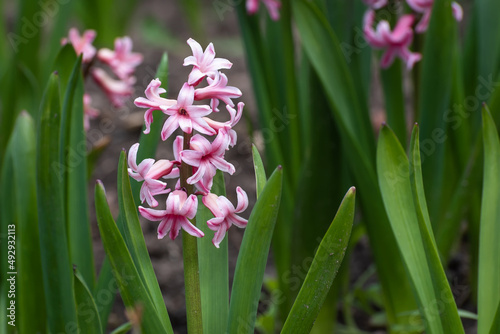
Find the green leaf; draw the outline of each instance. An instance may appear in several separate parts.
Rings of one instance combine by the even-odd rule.
[[[60,79],[60,92],[61,96],[65,96],[70,79],[74,74],[75,63],[77,62],[78,58],[72,45],[73,44],[66,44],[60,48],[60,50],[56,57],[56,58],[52,67],[54,72],[55,70],[58,74]],[[81,66],[81,59],[80,61],[80,68]]]
[[[252,143],[252,155],[254,164],[254,168],[256,181],[256,187],[257,199],[264,188],[264,187],[267,181],[267,179],[263,163],[260,155],[258,151],[256,146]]]
[[[113,273],[122,298],[126,307],[131,308],[142,307],[142,319],[141,328],[144,333],[173,333],[173,331],[164,327],[155,306],[152,301],[149,294],[144,285],[140,275],[127,248],[124,240],[112,216],[106,199],[104,187],[99,180],[95,189],[95,202],[98,225],[105,250],[111,264]]]
[[[120,326],[111,332],[111,334],[125,334],[132,330],[132,326],[130,322],[128,322]]]
[[[392,66],[385,70],[381,70],[381,79],[383,86],[384,97],[387,116],[387,123],[396,133],[398,138],[401,143],[407,143],[406,131],[405,97],[403,92],[403,88],[402,65],[400,60],[396,59]]]
[[[272,236],[280,204],[282,183],[282,170],[279,166],[270,177],[251,213],[241,246],[236,266],[230,302],[229,317],[227,332],[232,333],[253,333],[255,324],[258,303],[260,296],[264,273],[269,251]]]
[[[489,334],[495,334],[499,332],[500,330],[500,301],[497,308],[494,319],[495,319],[492,324]]]
[[[58,171],[64,180],[64,194],[69,246],[71,263],[78,266],[80,272],[92,291],[95,285],[95,269],[90,226],[87,186],[87,156],[86,136],[83,123],[84,116],[83,103],[84,85],[81,70],[81,55],[74,63],[65,91],[61,122],[60,155],[61,164]]]
[[[205,234],[204,238],[197,238],[201,301],[203,328],[203,333],[224,333],[227,326],[228,315],[229,311],[229,284],[228,261],[228,245],[227,236],[221,241],[219,249],[215,247],[212,242],[214,232],[208,228],[207,221],[214,217],[209,209],[202,205],[201,196],[198,196],[198,210],[196,218],[197,226]],[[226,196],[224,177],[221,171],[218,171],[215,177],[211,192],[220,196]]]
[[[344,257],[349,241],[354,217],[355,205],[355,188],[353,187],[347,193],[342,202],[336,215],[322,241],[316,253],[310,268],[303,284],[290,312],[281,333],[309,333],[333,282]]]
[[[120,211],[120,218],[123,225],[123,235],[127,246],[144,286],[153,302],[156,312],[166,329],[171,329],[171,325],[160,288],[149,255],[140,224],[130,184],[130,180],[127,168],[127,161],[125,151],[121,151],[118,169],[118,200]]]
[[[22,112],[18,117],[9,146],[11,146],[12,157],[14,185],[11,189],[11,195],[16,201],[15,205],[17,226],[16,251],[18,267],[17,287],[18,299],[18,311],[22,316],[18,325],[20,332],[27,333],[45,332],[46,328],[46,318],[45,301],[42,277],[42,270],[37,212],[36,185],[36,142],[34,121],[28,113]]]
[[[451,0],[436,0],[434,3],[430,23],[427,32],[423,51],[422,70],[418,100],[419,120],[422,142],[429,142],[427,150],[433,153],[426,156],[426,162],[423,166],[424,183],[429,204],[429,213],[435,225],[438,221],[437,216],[442,205],[445,182],[445,149],[446,127],[444,113],[449,108],[451,96],[454,60],[457,55],[453,54],[457,26],[452,16]]]
[[[394,133],[387,126],[383,126],[379,139],[377,154],[377,165],[379,181],[386,210],[409,276],[418,301],[420,311],[425,320],[426,330],[430,333],[464,333],[454,299],[438,254],[427,213],[422,213],[425,201],[421,179],[418,139],[418,133],[415,133],[412,143],[412,171],[405,153]],[[409,177],[414,177],[412,190],[412,183]]]
[[[61,164],[59,158],[61,105],[60,107],[58,78],[56,74],[51,75],[41,106],[37,143],[37,194],[41,257],[42,259],[44,290],[46,299],[47,315],[47,327],[49,332],[66,332],[71,325],[76,325],[76,317],[75,302],[73,292],[73,279],[71,270],[63,203],[63,180],[55,168]]]
[[[78,323],[78,327],[81,333],[103,333],[101,321],[94,298],[87,285],[84,278],[75,266],[74,271],[74,290],[77,309]]]
[[[479,247],[478,290],[478,333],[486,333],[491,327],[493,323],[496,310],[500,302],[500,255],[500,241],[500,207],[498,204],[500,201],[500,176],[498,172],[500,169],[500,143],[496,127],[487,107],[482,111],[483,123],[484,163],[483,190],[482,197]]]
[[[108,319],[115,301],[116,297],[117,289],[116,280],[113,275],[111,265],[107,256],[105,256],[100,270],[95,289],[93,293],[94,298],[101,321],[102,327],[102,331],[105,332],[107,327]]]

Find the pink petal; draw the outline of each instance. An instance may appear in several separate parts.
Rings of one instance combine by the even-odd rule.
[[[461,22],[463,18],[463,10],[461,6],[456,2],[452,2],[452,9],[453,15],[456,21]]]
[[[182,152],[183,148],[183,137],[178,135],[174,141],[173,148],[173,152],[175,160],[180,163],[180,152]]]
[[[132,145],[130,149],[129,148],[128,159],[128,164],[130,168],[134,171],[138,171],[138,167],[136,163],[137,154],[139,146],[139,143],[135,143],[137,144]]]
[[[159,221],[165,218],[166,214],[167,214],[165,210],[158,210],[147,208],[145,208],[141,206],[139,206],[139,211],[143,217],[151,221]]]
[[[246,193],[242,188],[238,186],[236,189],[237,195],[237,206],[235,210],[236,213],[240,213],[244,211],[245,211],[248,206],[248,197]]]
[[[201,152],[190,150],[185,150],[181,152],[180,156],[183,161],[187,164],[191,166],[197,167],[200,165],[203,155]]]
[[[175,216],[171,218],[173,221],[172,226],[170,230],[169,236],[173,241],[178,235],[180,230],[187,220],[185,217]]]
[[[203,134],[210,135],[215,135],[216,133],[207,123],[203,118],[194,118],[196,119],[192,119],[193,128],[199,132]]]
[[[206,172],[209,167],[209,163],[206,161],[201,161],[196,172],[190,177],[186,180],[188,183],[189,184],[194,184],[200,181]]]
[[[196,227],[186,219],[183,223],[182,226],[183,229],[189,234],[195,237],[196,237],[200,238],[204,236],[204,233]]]
[[[224,238],[226,233],[226,228],[223,224],[215,234],[213,239],[212,240],[213,245],[218,248],[220,247],[220,244]]]
[[[192,105],[194,100],[194,87],[189,85],[188,83],[184,83],[184,84],[179,93],[177,101],[177,105],[179,109],[181,108],[185,108]]]
[[[184,116],[179,116],[178,118],[178,122],[179,126],[183,132],[188,133],[192,133],[192,129],[193,127],[192,123],[192,119],[188,117]]]
[[[165,122],[162,129],[161,133],[161,137],[163,141],[170,137],[175,130],[179,127],[179,123],[177,115],[171,115]]]
[[[214,194],[210,193],[202,197],[202,201],[205,206],[210,210],[215,217],[219,217],[223,216],[221,212],[217,202],[218,196]]]
[[[216,231],[220,229],[222,224],[225,222],[225,217],[223,216],[221,217],[216,217],[211,219],[207,221],[207,225],[211,230]]]
[[[210,158],[210,162],[218,169],[224,172],[226,172],[230,174],[231,175],[235,172],[235,168],[234,165],[233,165],[222,158],[221,157],[213,156]]]
[[[226,218],[228,222],[229,223],[236,226],[240,228],[245,228],[247,225],[248,221],[245,219],[238,216],[234,214],[231,214]]]
[[[198,61],[199,61],[202,59],[203,55],[203,51],[201,46],[198,42],[191,38],[190,37],[187,41],[188,45],[190,46],[193,53],[194,58]]]
[[[211,152],[212,147],[209,141],[204,137],[198,134],[197,134],[192,137],[192,138],[190,142],[190,145],[192,149],[202,153],[202,155],[206,155]]]
[[[197,211],[198,205],[198,201],[196,196],[194,195],[190,195],[186,200],[183,205],[180,211],[181,216],[186,216],[187,218],[192,219],[195,217]]]
[[[172,229],[173,218],[168,216],[163,219],[159,225],[157,230],[158,234],[158,239],[163,239],[166,234]]]

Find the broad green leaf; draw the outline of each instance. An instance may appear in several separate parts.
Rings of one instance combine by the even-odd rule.
[[[311,329],[338,271],[344,257],[350,237],[354,217],[355,205],[355,188],[351,188],[347,193],[336,215],[322,241],[315,255],[304,282],[286,321],[281,333],[308,333]]]
[[[60,48],[52,67],[53,71],[57,71],[60,79],[60,90],[61,98],[65,96],[70,79],[74,74],[75,63],[77,62],[78,58],[72,45],[68,43]],[[81,67],[81,60],[80,65]]]
[[[130,180],[127,168],[127,161],[125,151],[121,151],[118,169],[118,200],[120,211],[120,218],[123,225],[123,235],[127,246],[144,286],[153,302],[156,312],[166,329],[172,329],[169,318],[155,272],[151,262],[142,231],[130,184]]]
[[[205,222],[214,217],[208,208],[202,204],[202,197],[198,195],[198,211],[196,217],[197,226],[206,236],[197,239],[201,301],[203,328],[203,333],[224,333],[227,326],[228,315],[229,311],[229,289],[228,256],[228,236],[225,237],[218,249],[213,245],[212,240],[214,233]],[[224,177],[221,171],[218,171],[215,177],[211,192],[220,196],[226,196]]]
[[[256,187],[257,199],[264,188],[264,187],[267,181],[267,179],[263,163],[260,155],[258,151],[256,146],[252,143],[252,155],[254,164],[254,168],[256,181]]]
[[[426,149],[429,153],[426,157],[426,162],[423,166],[424,183],[429,204],[429,212],[434,224],[437,224],[437,215],[442,204],[445,181],[445,149],[446,127],[444,113],[449,108],[452,89],[452,85],[454,58],[458,56],[453,53],[457,26],[452,15],[450,0],[436,0],[434,4],[428,30],[427,30],[423,52],[421,80],[420,81],[418,101],[419,119],[422,143],[426,142]]]
[[[387,126],[383,126],[379,139],[377,154],[377,166],[380,185],[385,206],[409,276],[419,304],[420,311],[425,320],[426,331],[430,333],[464,333],[454,299],[443,268],[441,264],[428,219],[428,214],[423,212],[425,200],[420,172],[420,161],[418,141],[418,133],[414,134],[412,145],[412,171],[405,153],[395,135]],[[413,184],[413,191],[410,177],[414,177]],[[435,303],[440,299],[442,303]],[[441,314],[437,318],[436,314]]]
[[[64,180],[64,194],[68,236],[71,263],[76,265],[91,290],[95,287],[95,269],[90,226],[87,186],[87,153],[86,136],[83,123],[84,116],[83,103],[84,85],[81,72],[81,55],[74,63],[65,91],[61,122],[60,155],[61,166],[56,170]]]
[[[113,307],[117,292],[117,287],[116,280],[113,275],[111,265],[107,256],[105,256],[99,274],[93,294],[97,309],[101,320],[102,330],[104,333],[106,330],[109,316]]]
[[[489,334],[495,334],[499,332],[500,330],[500,301],[497,308],[494,319],[495,319],[492,324]]]
[[[500,177],[498,172],[500,169],[500,143],[496,127],[487,107],[482,111],[483,123],[484,163],[483,185],[480,228],[479,245],[478,294],[478,333],[487,333],[490,329],[493,323],[496,310],[500,302],[500,255],[500,217]]]
[[[10,142],[12,155],[14,186],[12,190],[16,203],[15,205],[17,229],[16,239],[16,258],[18,266],[17,287],[18,298],[17,309],[22,316],[18,325],[19,331],[23,333],[34,333],[46,331],[46,319],[45,301],[42,278],[42,270],[38,224],[36,190],[36,150],[35,127],[34,121],[28,113],[22,112],[18,117]]]
[[[279,166],[270,177],[251,213],[241,246],[236,266],[231,295],[227,332],[232,333],[253,333],[256,317],[258,303],[260,296],[264,273],[265,268],[267,261],[271,240],[280,204],[282,185],[282,170]]]
[[[86,283],[84,278],[75,265],[74,274],[74,291],[77,308],[78,326],[81,333],[103,333],[101,321],[94,298]]]
[[[144,285],[140,275],[127,248],[126,244],[112,216],[106,199],[104,187],[99,180],[95,189],[95,202],[98,225],[105,250],[111,264],[113,273],[122,298],[126,307],[130,308],[141,307],[142,311],[142,319],[141,328],[144,333],[173,333],[173,331],[164,327],[157,311]]]
[[[63,203],[63,181],[54,166],[60,166],[60,127],[61,109],[59,97],[59,90],[58,77],[53,73],[50,79],[41,104],[40,119],[37,142],[37,195],[40,243],[43,273],[44,290],[46,299],[47,319],[47,327],[49,332],[57,333],[68,331],[67,325],[76,324],[76,317],[75,302],[73,293],[73,280],[71,268]]]
[[[149,158],[155,158],[157,147],[161,137],[161,130],[163,126],[165,116],[160,110],[155,110],[153,113],[153,122],[152,122],[149,134],[144,134],[142,131],[139,142],[139,148],[137,154],[137,159],[139,162]],[[164,88],[168,91],[168,57],[167,53],[164,53],[156,72],[156,76],[162,83],[162,88]],[[141,185],[142,184],[134,181],[132,184],[132,191],[136,205],[140,205],[139,193]],[[142,129],[145,130],[145,124]]]
[[[387,123],[395,132],[398,138],[401,143],[406,143],[407,138],[406,135],[406,126],[405,101],[405,97],[403,91],[403,86],[402,65],[400,60],[396,59],[394,63],[387,69],[381,71],[381,78],[385,102],[385,106],[387,115]]]

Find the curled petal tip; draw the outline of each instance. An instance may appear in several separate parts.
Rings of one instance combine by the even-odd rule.
[[[282,170],[283,166],[282,168],[282,165],[278,165],[277,168],[278,170]]]

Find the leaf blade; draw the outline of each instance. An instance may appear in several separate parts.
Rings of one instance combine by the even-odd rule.
[[[292,308],[282,329],[282,333],[290,333],[295,332],[306,333],[310,331],[325,299],[341,264],[348,246],[354,218],[355,200],[355,188],[353,187],[346,194],[339,208],[314,257],[313,261]]]

